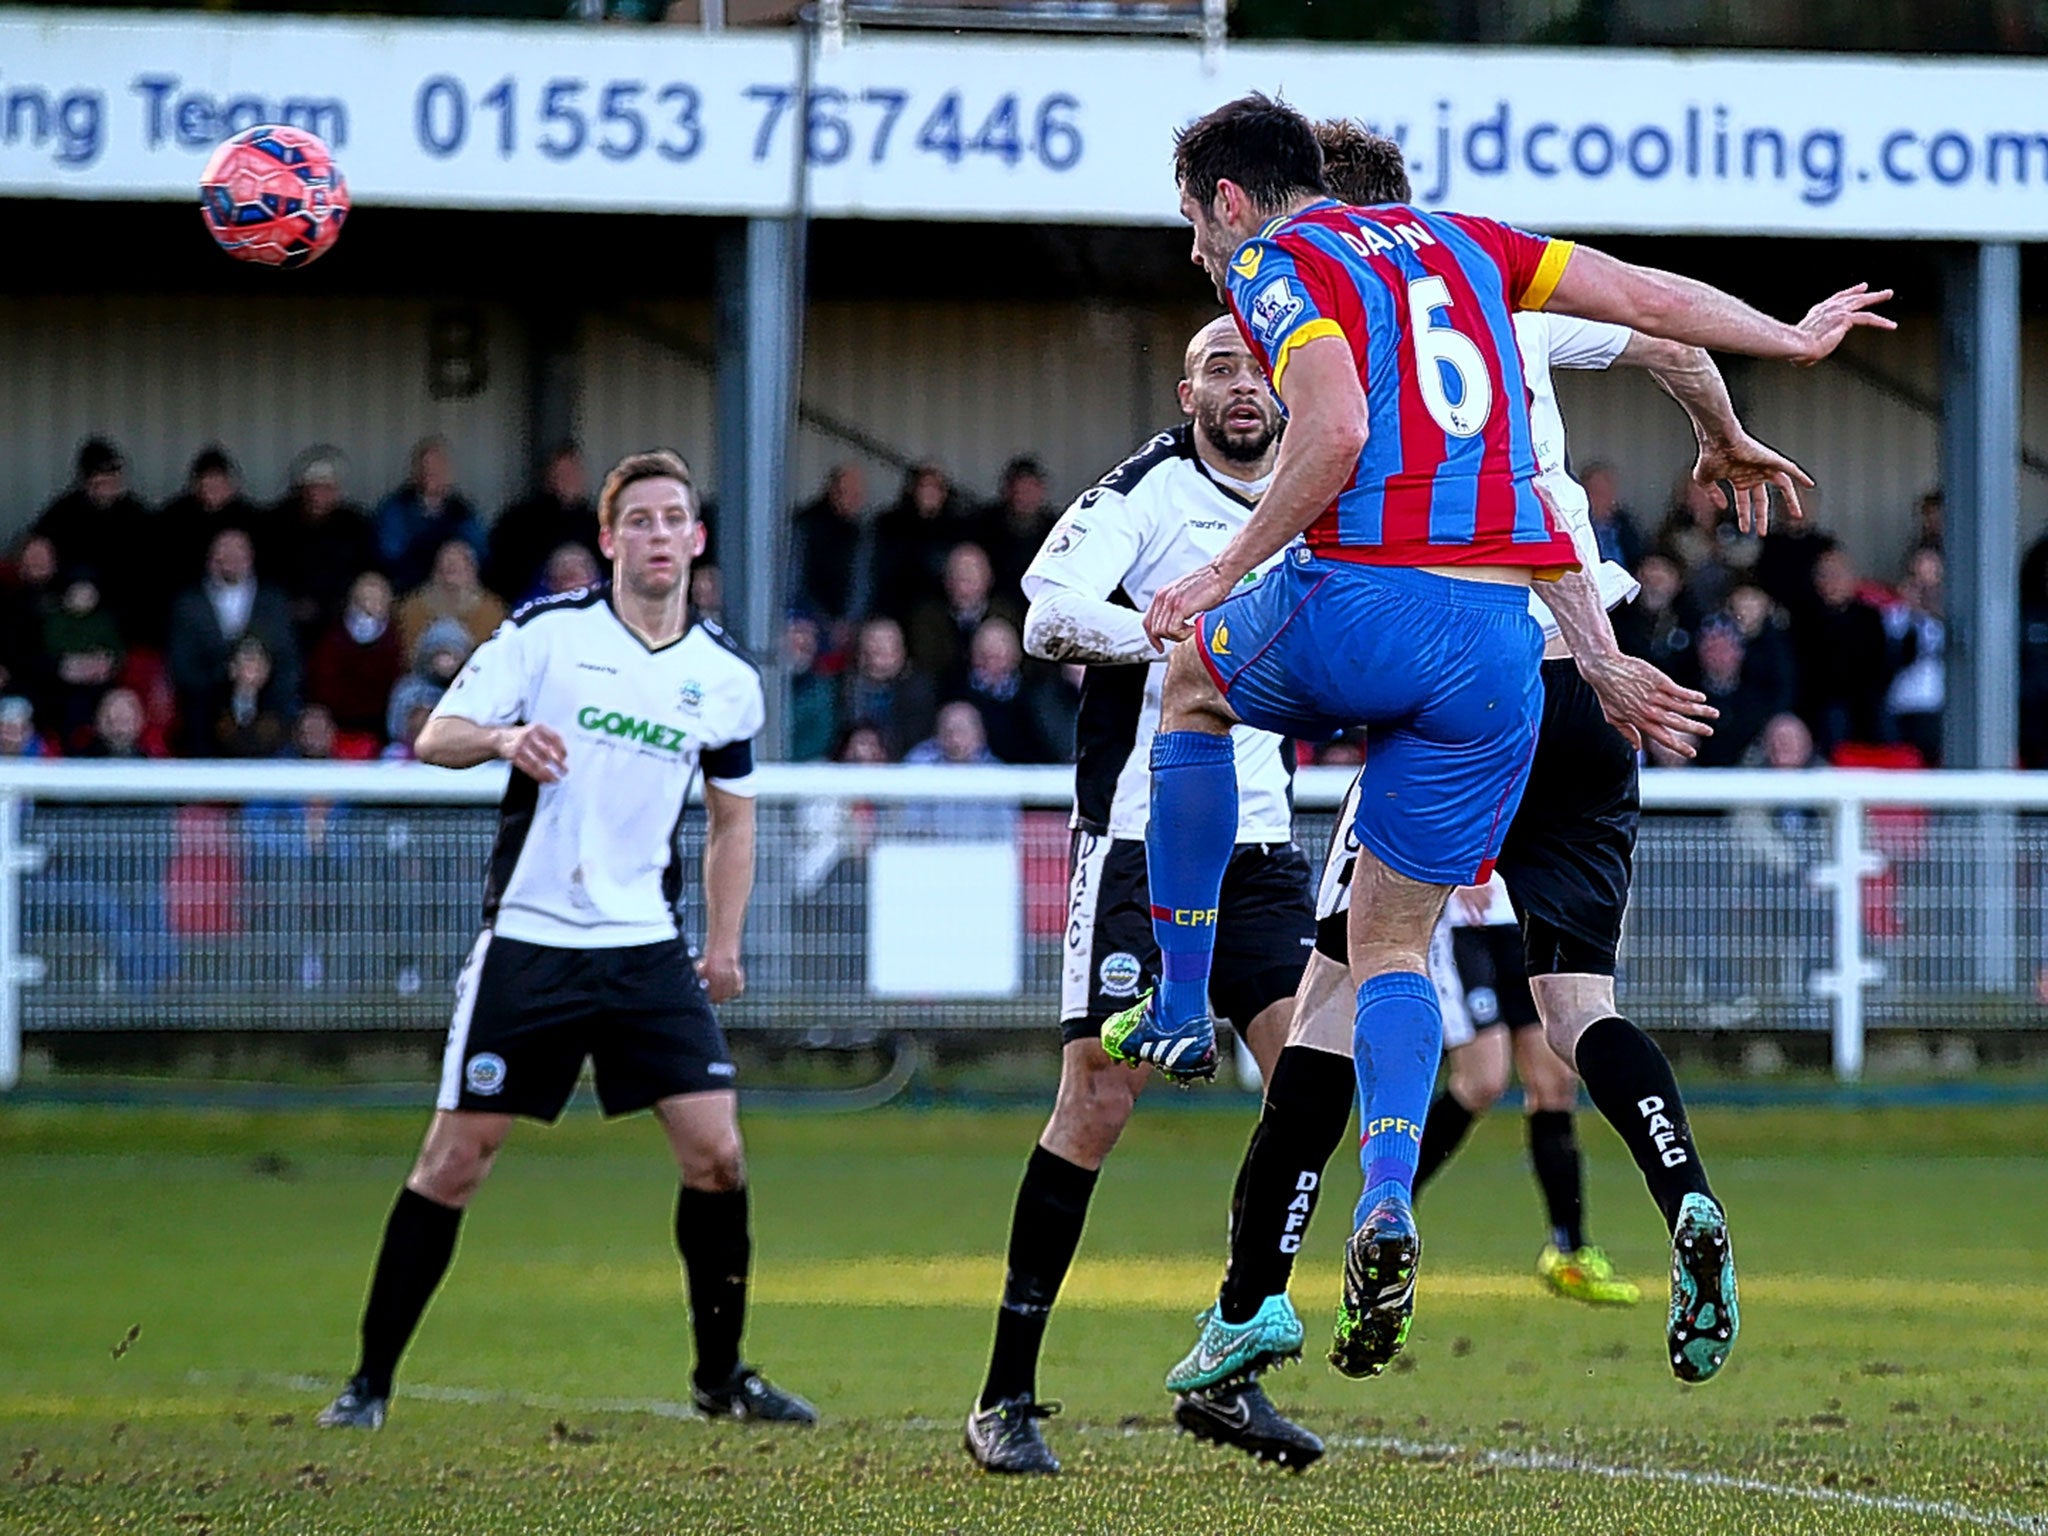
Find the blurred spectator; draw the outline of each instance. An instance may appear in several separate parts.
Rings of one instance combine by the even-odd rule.
[[[55,755],[36,730],[33,704],[26,698],[16,695],[0,697],[0,758],[38,758]]]
[[[1045,668],[1034,680],[1032,664],[1027,663],[1025,671],[1027,692],[1030,698],[1039,737],[1048,761],[1070,763],[1075,760],[1081,692],[1086,668],[1071,663]]]
[[[256,581],[249,537],[238,529],[218,532],[208,550],[205,580],[181,594],[173,605],[169,641],[169,669],[178,704],[182,744],[188,755],[205,755],[213,751],[212,728],[226,704],[229,658],[236,644],[246,636],[261,641],[268,669],[266,708],[285,719],[295,710],[300,690],[300,660],[288,604],[282,593]]]
[[[317,704],[308,704],[300,712],[293,725],[286,755],[304,761],[331,761],[337,757],[338,732],[335,719],[326,708]]]
[[[603,576],[603,567],[589,549],[579,542],[567,542],[557,547],[549,556],[543,570],[540,595],[553,596],[594,586]]]
[[[2022,559],[2020,567],[2020,589],[2023,594],[2038,594],[2048,589],[2048,528],[2044,528],[2039,537],[2030,545]]]
[[[174,595],[202,577],[206,556],[215,535],[226,528],[237,528],[249,535],[262,575],[275,582],[278,577],[266,568],[272,551],[258,527],[257,510],[242,494],[240,469],[223,448],[216,444],[204,448],[191,460],[184,489],[157,513],[158,580],[169,584],[164,589]]]
[[[375,514],[375,530],[380,564],[397,591],[409,591],[427,580],[436,552],[450,539],[462,539],[481,561],[485,543],[482,526],[471,504],[456,490],[449,447],[445,439],[436,436],[423,439],[412,449],[408,480],[384,499]]]
[[[227,662],[225,698],[212,727],[211,756],[237,759],[272,758],[282,754],[291,731],[272,688],[273,673],[272,658],[262,640],[250,634],[236,643]]]
[[[2042,570],[2022,592],[2020,618],[2020,650],[2019,665],[2020,699],[2019,720],[2021,763],[2028,768],[2048,768],[2048,569]]]
[[[874,611],[904,624],[926,602],[943,600],[942,570],[948,550],[974,533],[973,520],[964,514],[946,475],[934,464],[927,463],[910,470],[898,501],[875,520]]]
[[[1683,592],[1680,572],[1674,562],[1661,554],[1647,555],[1636,573],[1642,589],[1636,600],[1613,611],[1613,623],[1623,651],[1653,663],[1682,685],[1691,685],[1698,675],[1693,619]]]
[[[973,705],[964,701],[953,701],[938,711],[933,735],[913,746],[904,756],[905,763],[926,764],[980,765],[994,763],[996,759],[989,748],[981,717]]]
[[[1801,714],[1811,728],[1821,753],[1826,757],[1844,742],[1876,743],[1884,740],[1883,703],[1892,678],[1883,620],[1877,610],[1858,596],[1858,577],[1848,553],[1836,547],[1822,554],[1814,566],[1814,604],[1796,618],[1801,690]]]
[[[1048,501],[1048,479],[1041,461],[1031,455],[1014,457],[1002,471],[997,499],[982,510],[976,536],[986,550],[994,571],[994,590],[998,596],[1013,597],[1019,592],[1023,573],[1035,557],[1061,510]]]
[[[1915,748],[1927,767],[1941,766],[1945,685],[1945,633],[1942,555],[1938,547],[1922,545],[1909,558],[1896,598],[1881,613],[1890,647],[1893,676],[1884,702],[1898,740]]]
[[[117,678],[125,655],[120,629],[103,605],[92,569],[80,565],[67,578],[59,604],[44,618],[43,647],[49,666],[49,686],[38,707],[45,726],[59,742],[68,742],[91,721],[102,696]]]
[[[1733,621],[1717,615],[1702,626],[1698,642],[1699,688],[1719,713],[1712,735],[1699,743],[1696,764],[1702,767],[1728,767],[1740,763],[1772,714],[1769,696],[1744,674],[1745,649],[1740,630]]]
[[[831,754],[833,762],[864,765],[884,764],[892,761],[881,729],[871,722],[859,721],[843,728]]]
[[[1621,500],[1618,477],[1611,465],[1596,463],[1587,467],[1581,482],[1588,498],[1593,529],[1602,556],[1634,572],[1646,554],[1643,536],[1634,518]]]
[[[600,557],[597,519],[590,493],[588,472],[579,444],[565,441],[551,452],[541,472],[539,485],[528,495],[503,510],[489,531],[488,553],[482,564],[482,583],[512,607],[542,593],[545,570],[553,554],[568,543],[584,548],[595,563]]]
[[[1022,671],[1023,651],[1016,627],[1009,620],[997,616],[983,621],[972,637],[966,683],[959,697],[974,705],[983,725],[989,750],[998,761],[1013,764],[1053,761],[1040,739]]]
[[[1360,742],[1347,735],[1339,737],[1315,749],[1314,762],[1320,766],[1358,767],[1364,763],[1364,749]]]
[[[431,623],[413,649],[411,670],[394,685],[386,711],[387,756],[411,758],[413,743],[428,716],[475,649],[464,626],[449,618]]]
[[[714,564],[692,563],[690,575],[689,608],[694,616],[711,620],[722,624],[724,619],[722,571]]]
[[[83,758],[137,760],[163,757],[167,755],[160,741],[152,739],[142,701],[132,689],[116,687],[107,690],[100,698],[88,733],[72,755]]]
[[[45,537],[36,534],[27,539],[13,562],[12,581],[0,589],[0,692],[11,692],[33,697],[43,693],[49,681],[47,654],[43,649],[46,617],[57,607],[60,594],[55,546]]]
[[[841,722],[871,722],[881,731],[891,761],[901,758],[911,745],[923,740],[931,731],[935,717],[935,695],[929,679],[911,667],[901,628],[894,619],[879,617],[864,622],[857,635],[853,667],[841,679],[840,716]]]
[[[1727,615],[1739,631],[1745,649],[1744,676],[1767,701],[1772,715],[1795,708],[1797,697],[1797,663],[1785,618],[1759,586],[1745,582],[1735,587],[1728,596]]]
[[[1835,546],[1836,541],[1808,520],[1795,521],[1785,518],[1774,520],[1771,532],[1761,540],[1752,578],[1789,618],[1795,639],[1803,627],[1805,617],[1814,604],[1814,568],[1820,557]],[[1815,492],[1807,491],[1805,499],[1811,499]]]
[[[1908,550],[1908,557],[1921,550],[1930,549],[1938,552],[1943,549],[1945,522],[1945,500],[1943,492],[1938,488],[1925,493],[1916,505],[1914,535]]]
[[[160,589],[150,542],[153,527],[141,502],[129,492],[125,478],[125,459],[106,439],[94,438],[81,445],[73,486],[42,511],[32,530],[51,541],[60,571],[89,561],[100,571],[101,597],[127,636],[153,616],[155,601],[151,594]]]
[[[1722,607],[1732,585],[1731,570],[1755,558],[1746,551],[1741,562],[1736,559],[1737,536],[1733,524],[1715,503],[1712,492],[1687,478],[1677,487],[1672,508],[1658,532],[1658,551],[1673,561],[1681,573],[1685,593],[1697,613],[1711,613]]]
[[[461,539],[449,539],[435,554],[430,580],[400,600],[395,614],[401,648],[409,654],[429,625],[445,618],[461,623],[475,646],[487,639],[506,619],[506,604],[481,584],[475,551]]]
[[[303,452],[294,464],[292,489],[269,513],[263,552],[263,577],[286,592],[301,646],[311,647],[338,616],[356,575],[377,567],[377,543],[368,518],[360,507],[344,499],[345,460],[337,449],[318,445]]]
[[[1757,766],[1778,770],[1797,770],[1821,766],[1815,755],[1811,732],[1800,717],[1785,711],[1767,721],[1757,744]]]
[[[793,521],[794,565],[791,604],[820,618],[836,630],[858,620],[868,607],[873,585],[873,539],[864,521],[867,493],[865,476],[859,465],[849,462],[833,467],[819,496],[796,511]],[[837,633],[830,636],[833,649],[845,638]]]
[[[329,711],[338,729],[353,735],[370,735],[380,746],[386,738],[386,717],[393,689],[406,668],[405,653],[392,620],[392,594],[386,578],[372,570],[356,577],[343,612],[316,644],[307,667],[306,700]]]
[[[834,680],[817,671],[820,637],[817,621],[800,615],[792,617],[784,628],[783,659],[788,676],[789,708],[787,723],[788,759],[800,762],[819,760],[827,756],[833,747],[837,716],[837,691]]]
[[[956,544],[944,558],[941,598],[921,606],[911,621],[908,636],[913,662],[931,678],[944,696],[957,696],[966,683],[970,645],[975,634],[989,618],[1002,618],[1020,630],[1023,617],[1021,600],[994,593],[992,567],[988,554],[976,543]]]

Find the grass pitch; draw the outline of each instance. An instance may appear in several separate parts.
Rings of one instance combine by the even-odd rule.
[[[1594,1233],[1651,1298],[1634,1312],[1594,1312],[1543,1296],[1530,1275],[1541,1227],[1513,1116],[1488,1121],[1421,1206],[1428,1244],[1408,1368],[1368,1385],[1343,1382],[1320,1365],[1349,1210],[1342,1164],[1296,1281],[1312,1362],[1270,1379],[1272,1395],[1332,1441],[1325,1462],[1296,1478],[1174,1435],[1159,1382],[1215,1284],[1228,1184],[1253,1111],[1172,1103],[1143,1110],[1103,1179],[1082,1254],[1050,1334],[1041,1391],[1068,1404],[1048,1429],[1068,1474],[1022,1485],[980,1476],[959,1452],[959,1422],[981,1377],[1012,1194],[1037,1116],[943,1112],[748,1119],[758,1246],[750,1356],[828,1415],[813,1434],[713,1426],[686,1416],[687,1331],[668,1231],[673,1179],[651,1123],[520,1128],[467,1223],[456,1264],[405,1366],[390,1425],[378,1436],[322,1433],[309,1422],[352,1361],[356,1317],[379,1228],[425,1117],[387,1114],[215,1115],[0,1108],[0,1531],[15,1532],[818,1532],[990,1533],[1935,1532],[2048,1528],[2048,1109],[1700,1113],[1695,1124],[1733,1223],[1743,1278],[1744,1336],[1719,1381],[1689,1390],[1662,1363],[1663,1231],[1619,1145],[1592,1115],[1584,1120]]]

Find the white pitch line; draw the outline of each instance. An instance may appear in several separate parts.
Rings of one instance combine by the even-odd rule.
[[[1790,1484],[1707,1471],[1600,1463],[1561,1453],[1511,1450],[1373,1436],[1340,1436],[1327,1441],[1331,1448],[1378,1451],[1411,1461],[1437,1463],[1457,1459],[1501,1470],[1562,1473],[1612,1481],[1639,1481],[1748,1493],[1855,1508],[1944,1519],[1979,1528],[2014,1531],[2027,1536],[2048,1536],[2048,1518],[2014,1511],[1976,1508],[1958,1502]],[[643,1414],[670,1419],[702,1418],[692,1404],[658,1399],[573,1397],[407,1383],[403,1395],[421,1400],[475,1406],[503,1405],[558,1412]],[[192,1383],[259,1385],[315,1395],[333,1389],[332,1379],[300,1375],[194,1372],[187,1374]],[[1107,1434],[1121,1438],[1178,1432],[1083,1425],[1074,1427],[1081,1434]],[[917,1431],[952,1431],[956,1424],[917,1417],[897,1422],[900,1427]]]

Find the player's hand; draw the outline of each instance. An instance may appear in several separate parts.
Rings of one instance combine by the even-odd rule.
[[[1769,531],[1770,487],[1777,486],[1789,516],[1800,520],[1804,515],[1796,488],[1812,488],[1814,481],[1795,463],[1738,428],[1732,437],[1714,442],[1701,441],[1693,476],[1694,482],[1708,489],[1717,507],[1731,509],[1723,481],[1734,491],[1732,506],[1740,532],[1762,535]]]
[[[1816,304],[1796,327],[1808,343],[1806,350],[1790,359],[1797,366],[1812,366],[1829,356],[1853,329],[1861,327],[1896,330],[1894,320],[1871,312],[1871,307],[1893,298],[1892,289],[1870,291],[1867,284],[1860,283]]]
[[[1598,697],[1607,720],[1638,750],[1649,740],[1688,760],[1696,755],[1694,739],[1710,736],[1719,711],[1706,703],[1704,694],[1680,686],[1654,666],[1633,656],[1617,655],[1580,668],[1581,672]]]
[[[499,754],[515,768],[542,784],[556,783],[567,773],[566,745],[558,733],[545,724],[535,723],[514,729],[505,738]]]
[[[741,995],[745,991],[746,980],[744,968],[737,954],[709,954],[696,960],[695,967],[699,978],[705,983],[711,1001],[715,1004],[723,1004]]]
[[[1476,925],[1483,923],[1491,907],[1490,891],[1484,886],[1458,887],[1453,893],[1453,899],[1462,909],[1469,924]]]
[[[1159,590],[1148,608],[1144,622],[1145,630],[1155,649],[1163,651],[1168,642],[1185,640],[1191,635],[1194,618],[1218,605],[1236,584],[1211,562]]]

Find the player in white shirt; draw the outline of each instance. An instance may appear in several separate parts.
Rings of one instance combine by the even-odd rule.
[[[693,1399],[707,1415],[813,1424],[811,1405],[769,1383],[739,1356],[752,1247],[734,1068],[712,1007],[744,990],[739,944],[754,872],[753,738],[766,718],[759,672],[717,626],[688,613],[689,570],[706,539],[688,469],[677,454],[659,450],[627,457],[608,476],[599,499],[600,545],[612,562],[611,581],[523,606],[475,653],[418,736],[419,759],[453,769],[501,759],[512,765],[484,887],[484,927],[460,975],[433,1122],[387,1223],[363,1319],[358,1371],[318,1421],[325,1427],[381,1428],[399,1359],[450,1262],[462,1213],[488,1174],[515,1118],[557,1120],[590,1057],[601,1107],[610,1116],[651,1109],[666,1133],[681,1176],[674,1230],[686,1277],[696,1346]],[[704,951],[694,963],[677,918],[685,876],[676,844],[688,792],[700,770],[705,780]]]
[[[1630,876],[1638,808],[1635,746],[1607,723],[1584,673],[1597,672],[1647,698],[1670,683],[1645,663],[1620,655],[1605,608],[1635,590],[1624,571],[1602,571],[1583,492],[1568,475],[1563,426],[1548,375],[1552,366],[1643,366],[1689,411],[1701,441],[1695,475],[1702,483],[1731,482],[1742,527],[1761,526],[1775,484],[1797,514],[1796,484],[1811,484],[1797,466],[1747,435],[1736,418],[1719,375],[1706,353],[1615,327],[1525,312],[1514,319],[1529,388],[1539,487],[1580,550],[1583,570],[1539,586],[1546,639],[1545,701],[1532,774],[1498,861],[1522,925],[1526,965],[1548,1042],[1562,1062],[1577,1065],[1596,1104],[1627,1143],[1674,1235],[1672,1304],[1667,1335],[1673,1371],[1685,1380],[1705,1380],[1721,1368],[1738,1328],[1734,1270],[1722,1215],[1706,1183],[1668,1064],[1652,1041],[1615,1010],[1613,976]],[[1350,1081],[1353,1016],[1346,923],[1354,844],[1339,830],[1320,887],[1317,954],[1303,980],[1292,1037],[1241,1170],[1223,1293],[1194,1348],[1166,1377],[1169,1390],[1216,1383],[1268,1364],[1280,1352],[1259,1325],[1229,1326],[1224,1301],[1283,1297],[1336,1137],[1323,1138],[1318,1122],[1275,1110]],[[1406,171],[1398,145],[1338,122],[1318,126],[1332,193],[1360,206],[1408,201]],[[1349,1374],[1373,1374],[1383,1363],[1353,1357],[1341,1319],[1332,1363]],[[1683,736],[1705,726],[1668,712],[1656,730],[1690,755]],[[1634,1097],[1602,1090],[1619,1076],[1659,1086]],[[1702,721],[1713,716],[1697,693],[1687,696]],[[1347,1273],[1346,1294],[1368,1288]]]
[[[1098,1172],[1131,1115],[1150,1068],[1118,1064],[1104,1047],[1103,1023],[1154,984],[1159,961],[1150,916],[1145,840],[1150,804],[1150,745],[1157,726],[1165,661],[1146,638],[1140,615],[1155,591],[1211,559],[1249,517],[1271,473],[1278,427],[1278,407],[1233,323],[1226,318],[1204,327],[1189,343],[1179,397],[1187,423],[1153,438],[1066,509],[1024,577],[1027,650],[1042,658],[1088,665],[1079,718],[1069,909],[1061,1003],[1062,1072],[1054,1110],[1028,1161],[1016,1204],[989,1372],[966,1428],[967,1449],[990,1472],[1051,1473],[1059,1468],[1040,1431],[1036,1368],[1048,1315],[1077,1247]],[[1291,832],[1292,742],[1241,726],[1233,732],[1240,822],[1216,915],[1218,946],[1210,993],[1216,1014],[1229,1018],[1265,1072],[1271,1072],[1285,1041],[1296,988],[1313,941],[1312,873]],[[1253,1380],[1176,1404],[1176,1415],[1189,1430],[1299,1468],[1322,1454],[1321,1442],[1278,1416]],[[1333,1135],[1341,1135],[1347,1093]]]

